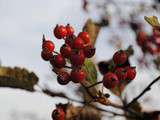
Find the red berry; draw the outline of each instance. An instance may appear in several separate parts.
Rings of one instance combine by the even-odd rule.
[[[154,37],[160,37],[160,27],[159,26],[155,26],[154,28],[153,26],[153,33]]]
[[[119,80],[126,80],[127,74],[126,70],[123,68],[116,68],[115,73],[117,76]]]
[[[128,57],[126,52],[122,50],[118,51],[113,55],[113,60],[116,65],[121,65],[125,63],[126,62]]]
[[[75,83],[79,83],[83,81],[83,79],[84,81],[86,77],[86,73],[82,70],[81,69],[79,70],[72,70],[71,73],[71,80]]]
[[[77,37],[73,42],[73,48],[77,49],[81,49],[84,48],[84,44],[83,40],[79,37]]]
[[[148,39],[147,33],[143,31],[140,31],[137,36],[137,43],[141,46],[143,46]]]
[[[66,72],[62,72],[57,76],[57,80],[59,84],[64,85],[68,84],[70,80],[70,75]]]
[[[54,51],[55,46],[53,42],[49,40],[47,40],[43,42],[42,47],[43,51],[52,52]]]
[[[85,44],[91,43],[90,42],[90,37],[88,33],[84,31],[85,32],[80,32],[78,36],[79,37],[82,39]]]
[[[54,30],[54,34],[57,39],[61,39],[66,37],[67,33],[66,27],[65,27],[62,25],[57,25]]]
[[[67,37],[65,40],[65,44],[68,44],[71,48],[73,41],[74,40],[70,37]]]
[[[136,72],[135,67],[126,67],[127,74],[127,78],[125,79],[132,80],[136,77]]]
[[[42,51],[41,54],[42,59],[46,61],[50,60],[52,58],[53,54],[50,52],[48,52]]]
[[[94,56],[95,52],[95,48],[91,45],[87,46],[86,46],[83,51],[84,51],[84,53],[85,57],[90,58]]]
[[[119,82],[117,75],[111,72],[109,72],[105,74],[103,78],[103,84],[106,88],[111,89],[109,88],[114,88]]]
[[[71,56],[72,51],[71,47],[67,44],[65,44],[61,47],[60,52],[61,53],[63,57],[68,58]]]
[[[56,54],[52,60],[50,60],[50,63],[54,66],[58,68],[61,68],[65,66],[66,62],[64,57],[60,54],[57,55]]]
[[[66,27],[67,32],[67,36],[72,36],[74,34],[74,30],[73,27],[72,27],[68,24]]]
[[[70,57],[71,63],[74,67],[75,66],[83,65],[85,60],[85,57],[83,51],[73,51],[71,55],[71,59]]]
[[[57,109],[53,110],[52,115],[52,119],[55,120],[65,120],[65,113],[63,109],[61,108],[55,108]]]

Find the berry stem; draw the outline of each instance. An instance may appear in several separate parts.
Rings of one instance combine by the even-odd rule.
[[[87,87],[87,89],[91,88],[102,83],[104,81],[100,81],[98,82],[97,82]]]
[[[159,76],[151,82],[141,93],[130,102],[125,106],[127,108],[131,106],[133,104],[147,92],[151,89],[151,86],[159,80],[160,80],[160,76]]]
[[[73,69],[71,66],[64,66],[64,68]]]
[[[60,54],[58,52],[54,51],[55,54]]]

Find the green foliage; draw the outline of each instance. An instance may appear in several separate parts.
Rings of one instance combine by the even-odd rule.
[[[83,69],[84,69],[87,74],[87,81],[88,81],[92,84],[96,83],[97,81],[97,71],[95,65],[90,59],[86,59],[85,62]]]

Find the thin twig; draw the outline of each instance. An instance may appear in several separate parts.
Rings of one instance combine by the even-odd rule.
[[[111,114],[114,116],[118,116],[125,117],[133,119],[135,119],[135,117],[133,116],[122,114],[108,110],[101,108],[96,106],[90,105],[90,101],[89,103],[85,103],[85,102],[74,99],[67,96],[63,93],[51,92],[53,91],[47,90],[42,90],[43,93],[52,97],[59,97],[72,101],[83,104],[88,105],[93,108],[97,109],[97,110]]]
[[[101,81],[97,82],[85,88],[89,88],[88,89],[93,87],[97,85],[102,83],[104,81]]]
[[[73,101],[78,103],[85,104],[85,102],[78,100],[72,98],[67,96],[63,93],[59,92],[60,93],[56,92],[53,92],[49,90],[45,89],[47,90],[42,90],[42,94],[43,93],[49,96],[54,97],[59,97],[64,98],[68,100]]]
[[[58,52],[54,51],[55,54],[60,54]]]
[[[151,82],[142,92],[129,103],[125,106],[127,108],[133,104],[134,103],[140,98],[147,92],[151,89],[151,86],[159,80],[160,80],[160,76],[159,76]]]
[[[72,69],[72,67],[70,66],[64,66],[64,68]]]

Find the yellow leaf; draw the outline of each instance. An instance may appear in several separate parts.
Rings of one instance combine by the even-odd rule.
[[[144,16],[144,19],[152,26],[156,26],[160,25],[160,24],[157,17],[155,16],[149,16],[151,17]]]

